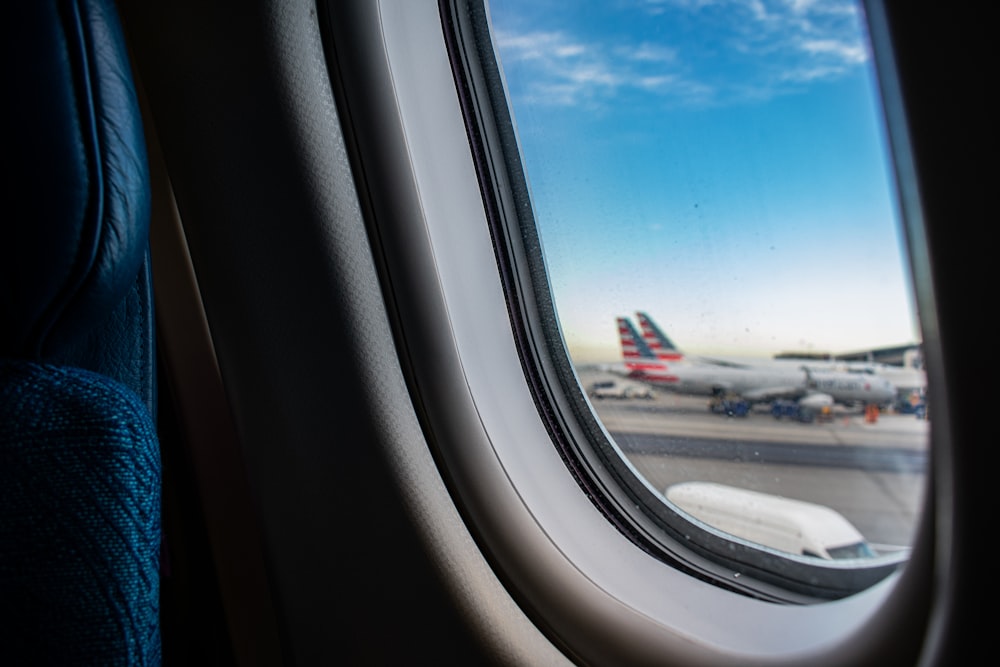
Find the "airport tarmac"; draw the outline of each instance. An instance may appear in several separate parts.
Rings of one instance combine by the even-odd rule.
[[[678,395],[660,391],[651,399],[634,398],[622,399],[611,398],[591,399],[591,403],[609,432],[668,435],[677,437],[779,442],[805,444],[900,448],[925,453],[929,444],[929,421],[904,414],[880,414],[874,424],[866,421],[863,410],[835,406],[830,420],[803,423],[788,419],[774,419],[767,406],[756,406],[751,413],[742,417],[710,413],[708,397]],[[607,376],[591,374],[580,378],[585,388],[593,382]]]
[[[659,492],[674,483],[693,480],[712,481],[826,505],[840,512],[883,552],[907,547],[911,545],[925,494],[930,422],[908,414],[881,414],[873,424],[866,421],[863,410],[849,410],[838,407],[830,421],[806,423],[775,419],[765,407],[744,417],[729,417],[708,411],[708,398],[657,392],[652,399],[590,399],[596,413],[637,473]],[[585,389],[606,375],[580,374]]]

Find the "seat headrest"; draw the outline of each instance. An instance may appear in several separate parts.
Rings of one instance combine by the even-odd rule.
[[[112,0],[34,0],[8,6],[2,30],[7,174],[3,180],[5,217],[0,230],[0,356],[42,360],[55,356],[106,319],[133,287],[147,254],[150,211],[149,171],[138,105],[122,29]]]

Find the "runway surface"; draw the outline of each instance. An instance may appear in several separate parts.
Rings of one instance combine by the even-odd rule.
[[[625,458],[652,487],[662,492],[670,484],[693,480],[712,481],[826,505],[840,512],[872,542],[884,550],[906,549],[912,542],[925,495],[929,448],[929,422],[911,415],[881,414],[874,423],[866,422],[863,411],[838,407],[830,421],[806,423],[774,419],[764,405],[745,417],[730,417],[709,412],[707,398],[658,393],[653,399],[591,399],[593,407]],[[585,383],[603,376],[582,377]]]

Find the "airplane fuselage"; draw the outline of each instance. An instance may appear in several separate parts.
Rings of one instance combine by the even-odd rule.
[[[892,384],[880,377],[853,373],[827,371],[815,372],[800,368],[745,368],[691,364],[687,363],[659,364],[646,360],[626,364],[632,378],[645,382],[659,389],[679,393],[710,396],[728,394],[740,396],[751,402],[763,402],[784,398],[796,399],[815,394],[826,394],[835,402],[843,404],[866,403],[884,404],[894,399],[896,391]]]

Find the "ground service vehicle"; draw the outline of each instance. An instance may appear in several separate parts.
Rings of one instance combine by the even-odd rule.
[[[155,295],[156,423],[162,459],[163,539],[159,613],[164,664],[269,665],[811,665],[951,665],[996,651],[984,630],[996,587],[986,544],[995,523],[985,492],[997,471],[983,459],[988,433],[977,384],[991,339],[966,295],[986,284],[992,249],[982,239],[993,184],[982,167],[995,120],[986,118],[992,23],[979,8],[871,0],[863,5],[875,54],[922,330],[932,414],[926,486],[909,557],[881,556],[848,562],[778,554],[704,532],[656,501],[659,491],[630,479],[574,378],[534,254],[530,191],[524,180],[484,3],[469,0],[121,0],[117,4],[141,108],[152,194],[150,247]],[[18,198],[17,170],[7,175],[5,227],[18,224],[35,206]],[[6,50],[6,70],[28,66]]]
[[[643,398],[648,399],[653,397],[652,390],[647,387],[641,385],[624,383],[614,380],[595,381],[591,386],[590,391],[590,396],[597,399],[610,398],[622,399],[631,398]]]

